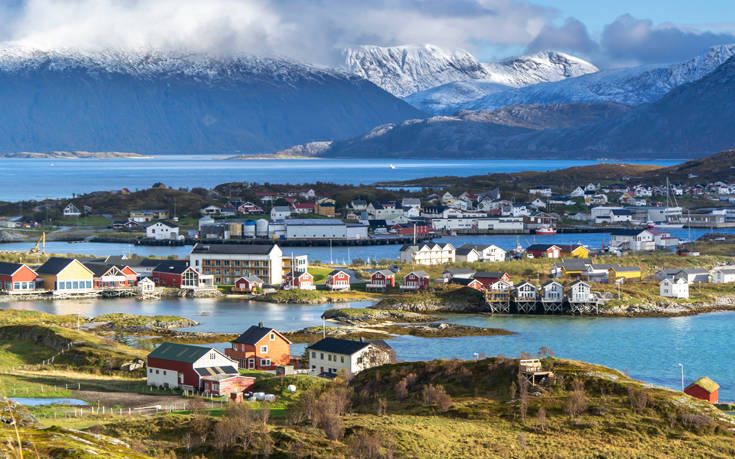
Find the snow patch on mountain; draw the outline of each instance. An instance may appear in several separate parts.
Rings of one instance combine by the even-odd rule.
[[[0,47],[0,71],[9,73],[16,72],[29,72],[46,69],[59,72],[70,70],[82,70],[91,75],[102,73],[130,75],[139,78],[158,78],[162,76],[182,76],[212,81],[261,79],[287,83],[307,79],[319,79],[329,76],[336,76],[340,78],[356,77],[338,69],[321,68],[282,58],[266,58],[251,56],[220,57],[191,53],[179,53],[148,50],[134,51],[111,50],[93,51],[70,49],[48,50],[12,45]]]
[[[497,62],[482,63],[465,50],[447,51],[429,44],[388,47],[372,46],[363,46],[345,49],[343,53],[347,70],[370,81],[397,96],[403,97],[448,83],[461,82],[476,82],[485,84],[477,86],[477,91],[488,91],[492,87],[488,84],[498,84],[511,87],[520,87],[541,82],[555,81],[598,71],[595,66],[578,58],[562,53],[551,51],[544,51],[531,55],[512,58]],[[471,91],[474,85],[457,86],[458,91]]]

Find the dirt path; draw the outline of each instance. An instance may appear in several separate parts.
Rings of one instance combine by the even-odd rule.
[[[182,409],[186,408],[187,400],[179,396],[154,394],[145,394],[126,392],[109,392],[86,390],[73,390],[73,397],[81,399],[87,402],[91,405],[96,405],[98,402],[100,406],[112,407],[117,406],[127,408],[149,407],[155,405],[160,405],[163,407],[168,407],[174,405],[176,409]]]

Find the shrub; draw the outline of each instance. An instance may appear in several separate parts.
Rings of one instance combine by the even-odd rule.
[[[682,423],[685,427],[698,432],[703,430],[708,429],[714,424],[713,420],[708,416],[704,414],[700,414],[688,412],[686,412],[681,415]]]
[[[567,401],[566,408],[567,412],[571,418],[574,418],[586,410],[587,406],[587,397],[584,388],[584,384],[581,380],[575,379],[573,382],[573,389],[569,394]]]
[[[378,434],[371,434],[364,430],[359,430],[359,431],[351,435],[347,441],[348,449],[350,457],[365,459],[380,459],[387,458],[392,456],[389,451],[385,451],[382,443],[381,438]]]
[[[404,400],[408,395],[408,382],[406,376],[400,380],[394,385],[394,391],[395,395],[398,400]]]
[[[631,384],[628,388],[628,396],[632,407],[637,413],[641,413],[647,406],[650,401],[650,397],[646,391],[642,389],[635,389]]]
[[[543,407],[544,406],[540,407],[537,413],[537,429],[542,432],[545,432],[546,428],[546,417],[547,417],[545,408]]]
[[[451,407],[452,403],[451,395],[447,394],[443,386],[439,385],[435,386],[431,384],[424,386],[422,390],[422,398],[425,404],[435,404],[442,412],[446,412]]]

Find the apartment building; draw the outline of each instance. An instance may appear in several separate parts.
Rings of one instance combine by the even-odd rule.
[[[283,255],[279,245],[215,244],[205,244],[199,243],[194,246],[190,255],[190,265],[203,274],[214,276],[214,284],[221,285],[232,284],[242,276],[255,275],[262,279],[269,285],[281,285],[283,277]]]

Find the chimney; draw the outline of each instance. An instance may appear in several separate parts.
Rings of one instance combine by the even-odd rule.
[[[363,343],[364,343],[364,339],[363,336],[360,336],[360,342]]]
[[[258,326],[260,327],[258,328],[263,328],[263,322],[259,322]]]

